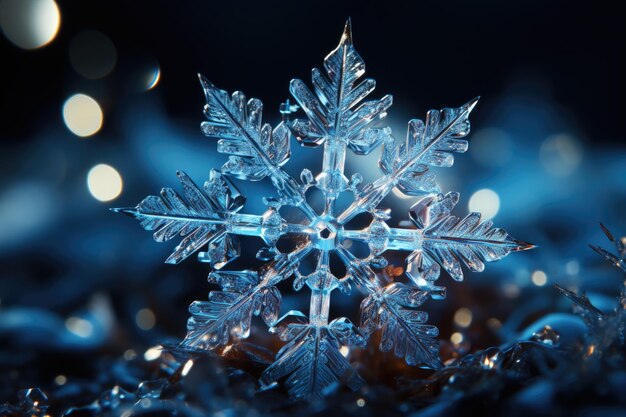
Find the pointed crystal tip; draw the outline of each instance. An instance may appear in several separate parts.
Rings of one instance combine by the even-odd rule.
[[[136,208],[132,207],[125,207],[121,208],[109,208],[110,211],[112,211],[116,213],[120,213],[125,214],[130,216],[134,216],[136,211]]]
[[[470,113],[474,108],[477,104],[480,99],[480,96],[478,96],[471,100],[465,105],[467,108],[468,113]]]
[[[199,73],[197,74],[202,87],[215,88],[215,87],[206,77]]]
[[[601,228],[603,232],[610,241],[614,243],[615,239],[611,232],[608,229],[603,223],[599,223],[600,227]]]
[[[597,246],[591,244],[587,245],[593,250],[599,254],[603,256],[604,256],[604,253],[603,253],[601,248]]]
[[[610,262],[617,264],[619,264],[621,260],[614,255],[601,247],[593,245],[590,244],[589,247],[604,258]]]
[[[340,43],[343,44],[352,44],[352,35],[351,18],[348,18],[345,24],[344,31],[343,31]]]
[[[516,240],[515,244],[516,242],[517,248],[513,251],[522,251],[534,249],[538,247],[539,246],[530,243],[518,240]]]

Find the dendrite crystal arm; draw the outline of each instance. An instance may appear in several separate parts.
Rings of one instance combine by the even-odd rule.
[[[158,242],[168,241],[179,235],[184,238],[165,262],[177,264],[207,245],[209,250],[200,254],[199,259],[204,262],[208,262],[215,268],[219,268],[240,255],[239,244],[234,235],[246,235],[261,236],[269,243],[273,243],[280,235],[285,227],[277,213],[271,210],[260,216],[241,214],[237,213],[244,205],[245,199],[228,179],[218,171],[212,170],[209,179],[201,190],[183,171],[177,173],[184,192],[185,200],[172,188],[164,188],[159,196],[149,196],[133,208],[117,208],[112,210],[132,216],[139,220],[143,228],[149,231],[154,231],[154,239]]]
[[[253,315],[261,315],[264,321],[269,325],[274,324],[278,318],[281,302],[281,296],[276,286],[279,282],[290,277],[298,267],[300,262],[311,250],[310,245],[303,245],[290,253],[278,256],[276,260],[266,266],[261,275],[255,271],[238,271],[214,272],[209,275],[209,282],[219,285],[223,291],[212,291],[209,295],[209,301],[196,301],[190,305],[189,311],[192,315],[187,324],[188,333],[181,345],[193,350],[213,349],[217,347],[227,345],[231,338],[248,338],[251,320]]]
[[[493,227],[493,222],[489,221],[480,222],[480,213],[470,213],[463,220],[451,214],[459,199],[459,193],[452,193],[431,195],[421,199],[408,211],[416,229],[390,228],[381,218],[375,218],[368,228],[356,231],[347,229],[344,233],[344,238],[366,242],[373,256],[379,255],[388,250],[399,250],[412,252],[407,258],[407,274],[420,288],[432,290],[430,283],[439,277],[440,265],[456,280],[463,280],[463,274],[460,259],[473,272],[483,272],[486,263],[500,260],[511,252],[532,249],[534,245],[514,239],[503,230]]]
[[[235,91],[230,98],[225,91],[218,89],[200,74],[200,79],[206,98],[205,115],[207,119],[201,126],[203,132],[206,136],[218,138],[218,152],[231,155],[222,168],[223,173],[242,179],[257,181],[269,176],[276,189],[283,199],[281,203],[296,206],[310,219],[314,219],[316,215],[305,199],[302,189],[281,167],[290,159],[289,129],[282,122],[273,131],[269,124],[262,124],[262,102],[254,97],[247,102],[243,93]]]
[[[309,90],[305,83],[298,79],[291,80],[290,91],[307,116],[307,120],[296,120],[289,125],[298,140],[305,146],[318,146],[324,143],[323,169],[316,179],[316,185],[324,193],[326,202],[324,214],[329,217],[334,217],[334,203],[339,193],[346,189],[347,183],[344,172],[347,145],[358,154],[367,154],[378,146],[388,129],[376,129],[370,127],[372,123],[385,117],[386,111],[392,104],[392,97],[388,95],[379,100],[361,102],[375,89],[375,80],[367,78],[355,87],[356,82],[365,72],[365,63],[353,47],[351,23],[348,19],[338,47],[323,60],[327,77],[317,68],[312,69],[312,80],[315,94]]]
[[[394,348],[394,354],[403,359],[410,365],[422,364],[432,368],[437,368],[441,366],[438,355],[439,346],[437,340],[438,330],[435,326],[423,324],[428,320],[428,314],[417,309],[429,298],[445,298],[445,288],[433,288],[430,292],[399,283],[393,283],[382,286],[368,263],[356,257],[346,250],[341,248],[339,254],[356,284],[370,294],[363,301],[360,308],[361,316],[360,332],[367,338],[378,329],[382,329],[383,333],[379,347],[382,351],[388,351]]]
[[[430,170],[429,166],[442,167],[451,167],[454,161],[453,152],[464,153],[468,147],[468,142],[463,139],[470,131],[469,115],[478,102],[477,98],[458,108],[446,108],[440,111],[431,109],[427,114],[425,123],[418,119],[410,120],[405,143],[399,146],[390,134],[385,137],[379,165],[384,175],[374,182],[364,187],[355,200],[338,218],[339,223],[344,224],[360,213],[374,210],[395,186],[407,195],[417,195],[440,191],[438,186],[435,182],[435,176]]]

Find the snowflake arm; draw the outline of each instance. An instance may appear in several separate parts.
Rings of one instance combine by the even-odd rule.
[[[231,97],[224,91],[217,88],[200,74],[200,79],[206,98],[205,115],[207,120],[200,125],[205,136],[218,138],[218,152],[229,154],[229,159],[222,168],[223,173],[242,179],[256,181],[269,176],[276,189],[283,198],[283,203],[298,207],[310,220],[314,219],[316,215],[306,201],[301,187],[281,168],[290,158],[289,137],[289,130],[283,122],[273,130],[269,124],[262,124],[262,102],[254,97],[247,102],[243,93],[235,92]]]
[[[280,311],[281,295],[275,285],[279,282],[291,276],[297,268],[300,262],[311,250],[310,245],[304,245],[288,254],[282,254],[278,256],[278,260],[271,263],[266,267],[265,272],[260,278],[256,271],[240,271],[214,272],[209,275],[209,282],[220,285],[223,291],[212,291],[209,295],[209,301],[196,301],[190,305],[189,311],[192,315],[188,321],[187,328],[187,336],[180,345],[191,350],[205,350],[227,345],[232,338],[245,338],[249,337],[250,323],[253,315],[261,315],[264,321],[269,325],[274,324]]]
[[[432,296],[427,292],[399,283],[393,283],[369,295],[361,304],[361,329],[364,334],[369,335],[377,329],[382,329],[382,334],[380,346],[381,351],[389,351],[393,348],[396,356],[405,360],[408,365],[423,365],[435,369],[439,368],[441,364],[439,357],[438,329],[434,326],[424,324],[428,318],[428,313],[416,309]]]
[[[584,292],[579,295],[558,285],[554,285],[559,292],[574,303],[574,311],[580,316],[587,326],[585,345],[582,350],[586,360],[593,358],[597,360],[603,358],[612,363],[616,358],[621,358],[626,344],[626,281],[619,294],[617,306],[611,312],[605,312],[594,306]],[[626,237],[617,238],[600,222],[600,227],[609,240],[615,247],[617,251],[617,255],[596,246],[590,245],[592,249],[598,253],[613,265],[621,270],[626,271],[624,260],[626,259]]]
[[[367,78],[355,87],[356,82],[365,72],[365,63],[353,46],[350,20],[348,19],[338,47],[328,54],[324,61],[326,76],[316,67],[312,71],[313,94],[302,80],[294,79],[290,85],[290,91],[307,116],[306,120],[297,119],[290,123],[290,128],[300,143],[306,146],[317,146],[324,143],[323,169],[315,182],[325,195],[325,214],[333,216],[334,203],[339,193],[345,190],[348,185],[344,172],[346,145],[358,154],[367,154],[379,145],[387,129],[370,128],[372,124],[386,116],[386,110],[392,105],[392,98],[389,94],[378,100],[362,102],[375,88],[375,80]]]
[[[445,195],[441,194],[428,196],[421,199],[410,209],[410,217],[417,229],[389,228],[382,218],[376,218],[367,229],[358,231],[345,231],[345,238],[362,241],[368,244],[373,255],[379,255],[387,250],[403,250],[412,252],[407,258],[407,275],[421,288],[433,291],[432,284],[439,276],[441,266],[456,280],[460,282],[463,278],[460,259],[472,272],[483,272],[485,263],[499,260],[512,252],[530,249],[534,246],[525,242],[514,239],[503,230],[494,227],[491,221],[480,222],[480,213],[471,213],[461,220],[450,213],[459,201],[459,194],[452,192]]]
[[[336,319],[327,326],[322,326],[306,324],[306,316],[299,312],[290,312],[280,324],[270,330],[278,335],[284,341],[290,341],[278,352],[276,362],[266,369],[261,378],[261,384],[269,385],[287,376],[285,383],[290,393],[294,398],[311,400],[319,398],[339,383],[343,383],[354,390],[363,385],[363,381],[340,351],[341,346],[354,346],[365,347],[365,341],[347,318]],[[300,318],[300,323],[292,321]]]
[[[438,357],[439,345],[437,340],[438,330],[435,326],[422,324],[428,319],[427,313],[416,309],[429,298],[441,299],[445,297],[445,288],[439,287],[426,291],[399,283],[392,283],[383,287],[367,261],[357,258],[350,252],[342,248],[337,252],[344,262],[355,283],[370,294],[362,301],[360,310],[361,320],[360,330],[364,337],[368,338],[376,329],[383,329],[383,334],[379,347],[383,351],[389,351],[394,346],[394,354],[403,359],[410,365],[422,364],[436,369],[441,365]]]
[[[430,170],[429,166],[442,167],[451,167],[454,161],[453,152],[464,153],[468,147],[467,141],[463,139],[470,131],[469,115],[478,102],[477,98],[458,108],[447,108],[440,111],[431,109],[427,114],[425,123],[417,118],[409,122],[405,144],[398,145],[390,134],[384,140],[383,150],[379,161],[379,165],[384,175],[374,182],[367,185],[360,191],[355,201],[338,217],[338,221],[344,224],[360,213],[374,210],[391,190],[396,186],[407,195],[416,195],[433,192],[439,192],[439,188],[435,182],[435,176]]]
[[[604,317],[606,315],[600,310],[592,305],[588,298],[585,294],[579,295],[572,291],[566,289],[558,285],[555,285],[555,288],[564,296],[570,300],[581,310],[578,311],[582,312],[582,316],[587,320],[591,318],[596,319]]]
[[[228,179],[218,171],[212,170],[209,179],[201,190],[183,171],[177,173],[184,192],[185,200],[172,188],[164,188],[159,196],[149,196],[133,208],[115,208],[114,211],[129,215],[139,220],[143,228],[149,231],[154,231],[154,239],[158,242],[168,241],[179,235],[184,238],[165,262],[177,264],[199,250],[203,245],[208,245],[208,251],[201,254],[200,259],[209,262],[214,268],[219,268],[239,255],[239,245],[233,234],[257,236],[260,230],[270,244],[285,226],[276,221],[276,213],[271,211],[262,216],[247,215],[237,213],[244,205],[245,199]]]

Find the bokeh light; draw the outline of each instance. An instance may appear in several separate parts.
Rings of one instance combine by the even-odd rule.
[[[129,90],[139,93],[149,91],[155,88],[161,81],[163,75],[161,66],[159,61],[152,55],[139,53],[134,55],[127,64],[128,64],[129,71],[124,74],[126,79],[127,87]]]
[[[519,286],[517,284],[513,283],[505,283],[502,288],[504,295],[508,298],[514,298],[518,297],[521,291]]]
[[[83,137],[91,136],[100,130],[103,120],[103,114],[100,105],[90,96],[83,94],[75,94],[66,101],[63,107],[63,118],[66,125],[71,132],[78,136]]]
[[[339,349],[342,356],[347,357],[349,355],[350,351],[350,350],[349,346],[344,346],[346,345],[342,346],[341,345],[340,349]]]
[[[497,318],[493,317],[491,318],[489,318],[486,323],[488,327],[489,327],[494,330],[495,330],[499,329],[502,325],[501,321]]]
[[[454,332],[451,336],[450,338],[451,342],[455,344],[459,344],[463,342],[464,337],[463,337],[462,333],[458,332]]]
[[[459,326],[462,327],[467,327],[471,324],[473,316],[473,315],[470,309],[466,308],[460,308],[455,312],[454,317],[454,323]]]
[[[75,334],[80,337],[86,338],[90,336],[94,330],[91,322],[83,318],[77,317],[69,317],[65,323],[67,329],[71,332]]]
[[[51,42],[57,34],[59,29],[61,19],[59,9],[54,0],[0,0],[0,27],[7,38],[18,47],[29,50],[41,47]]]
[[[154,314],[150,309],[146,308],[142,308],[136,313],[135,320],[138,327],[143,330],[149,330],[153,328],[156,323],[156,318]]]
[[[70,45],[69,52],[70,61],[74,69],[82,76],[89,79],[99,79],[109,74],[114,69],[117,58],[117,52],[114,44],[106,35],[98,31],[92,30],[88,30],[80,33],[73,38]]]
[[[580,263],[576,260],[571,260],[566,263],[565,268],[566,273],[570,275],[577,275],[580,271]]]
[[[500,200],[498,194],[494,191],[490,189],[482,189],[475,192],[471,197],[469,201],[469,210],[473,212],[477,212],[481,213],[483,219],[486,220],[493,218],[498,213],[500,206]]]
[[[162,346],[158,345],[159,346],[154,346],[148,349],[144,352],[144,359],[147,361],[152,361],[158,359],[161,355],[163,350]]]
[[[183,376],[183,377],[187,375],[193,366],[194,363],[192,359],[189,359],[184,365],[181,372],[181,376]]]
[[[98,164],[89,171],[87,178],[87,182],[88,188],[93,197],[102,202],[111,201],[120,195],[123,185],[122,178],[116,169],[106,164]]]
[[[572,136],[567,134],[557,134],[549,137],[542,143],[539,156],[545,170],[549,173],[556,176],[565,176],[574,172],[578,167],[582,161],[583,153],[582,148],[578,140]]]
[[[540,270],[539,270],[532,272],[531,278],[532,282],[537,286],[544,286],[547,282],[547,276],[545,272]]]

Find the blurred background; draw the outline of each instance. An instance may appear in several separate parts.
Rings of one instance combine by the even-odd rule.
[[[165,186],[177,188],[176,169],[184,170],[200,184],[227,159],[199,130],[204,100],[196,75],[198,71],[226,91],[240,90],[264,101],[266,122],[279,122],[278,106],[289,97],[288,84],[292,77],[309,81],[310,73],[337,44],[346,18],[351,15],[355,47],[366,62],[368,76],[377,79],[376,97],[392,93],[395,101],[387,119],[397,139],[403,139],[407,120],[424,117],[427,109],[461,105],[479,94],[482,98],[473,114],[469,153],[456,157],[455,167],[437,172],[441,189],[461,192],[457,215],[478,211],[517,238],[539,245],[534,251],[511,255],[480,274],[467,273],[464,284],[443,276],[440,281],[448,287],[448,300],[427,304],[431,323],[440,327],[440,337],[468,351],[509,342],[570,313],[570,304],[554,293],[553,284],[587,292],[596,305],[610,309],[622,278],[586,246],[605,243],[598,221],[620,236],[626,233],[626,145],[623,127],[625,81],[623,16],[600,2],[545,1],[403,2],[398,1],[326,2],[106,1],[0,0],[0,54],[2,65],[0,183],[0,402],[10,398],[17,387],[65,385],[68,380],[93,380],[103,362],[93,358],[135,358],[151,346],[184,337],[189,302],[206,298],[208,266],[189,260],[178,266],[162,264],[176,243],[158,244],[131,219],[112,213],[108,208],[131,206]],[[300,149],[294,140],[289,171],[296,175],[306,166],[315,171],[321,167],[320,150]],[[270,182],[252,183],[236,182],[248,199],[247,212],[262,213],[261,195],[273,195]],[[348,171],[362,173],[366,181],[375,180],[378,151],[364,158],[349,154]],[[332,311],[357,319],[359,295],[337,296]],[[406,210],[418,199],[397,194],[383,201],[394,210],[394,223],[406,218]],[[293,294],[286,285],[283,310],[308,307],[307,294]],[[261,243],[244,239],[243,251],[254,254]],[[275,350],[275,341],[258,336],[254,340]],[[391,254],[392,263],[402,266],[401,257]]]

